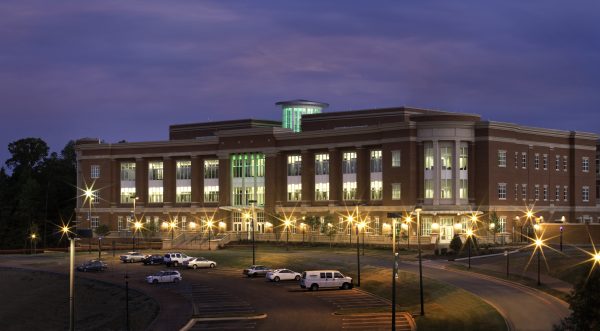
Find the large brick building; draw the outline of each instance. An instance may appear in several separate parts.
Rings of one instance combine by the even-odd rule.
[[[277,231],[276,217],[289,216],[297,220],[291,231],[296,231],[302,219],[311,219],[313,228],[334,227],[342,233],[349,233],[346,214],[359,212],[361,219],[369,221],[368,234],[379,235],[389,233],[392,213],[410,213],[417,204],[422,206],[421,219],[423,235],[437,234],[440,243],[447,243],[456,232],[463,231],[474,212],[484,221],[496,214],[497,232],[504,233],[508,241],[527,224],[524,216],[527,208],[535,210],[534,222],[600,222],[598,195],[598,135],[588,133],[545,129],[482,120],[478,115],[454,113],[405,107],[322,113],[327,104],[298,100],[281,102],[284,123],[251,119],[170,126],[168,141],[105,144],[93,139],[81,139],[77,145],[78,187],[93,186],[97,193],[91,204],[80,196],[77,211],[79,227],[93,227],[106,223],[113,231],[130,232],[133,218],[159,226],[165,222],[177,222],[178,231],[188,230],[191,223],[199,224],[212,215],[222,222],[219,231],[246,232],[250,225],[242,215],[255,199],[258,211],[256,232]]]

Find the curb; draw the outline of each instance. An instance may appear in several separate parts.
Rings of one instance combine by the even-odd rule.
[[[242,320],[246,320],[263,319],[267,317],[267,313],[259,315],[244,317],[226,317],[204,318],[194,318],[190,319],[186,325],[179,330],[180,331],[187,331],[191,329],[197,322],[210,321],[227,321]]]
[[[479,259],[489,257],[499,256],[503,256],[505,254],[503,253],[495,253],[497,254],[480,255],[476,256],[472,256],[471,259]],[[468,260],[468,257],[464,258],[457,258],[453,260],[455,261],[461,261]],[[512,254],[517,253],[521,250],[517,249],[513,251],[509,251],[508,254]]]

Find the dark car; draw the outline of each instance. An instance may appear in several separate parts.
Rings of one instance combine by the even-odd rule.
[[[92,271],[102,271],[106,269],[107,269],[107,264],[99,260],[91,260],[89,261],[84,263],[78,266],[77,269],[79,271],[85,271],[83,272]]]
[[[154,254],[152,255],[146,256],[142,261],[144,265],[148,265],[163,264],[164,262],[164,256],[160,255]]]

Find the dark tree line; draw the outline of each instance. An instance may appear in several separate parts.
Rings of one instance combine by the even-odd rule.
[[[60,236],[57,232],[57,226],[69,220],[75,208],[76,184],[76,159],[74,147],[74,141],[70,141],[59,154],[53,152],[49,154],[50,150],[46,142],[38,138],[25,138],[9,143],[8,147],[11,157],[0,170],[0,249],[23,248],[30,244],[32,232],[36,234],[37,247],[51,247],[57,245]]]

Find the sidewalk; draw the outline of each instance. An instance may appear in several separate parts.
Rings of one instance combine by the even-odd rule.
[[[506,266],[504,256],[493,255],[495,256],[479,256],[471,259],[471,267],[477,269],[489,270],[504,275],[506,274]],[[541,264],[540,282],[545,286],[565,294],[570,294],[574,285],[548,275],[544,260]],[[534,256],[527,270],[523,270],[520,266],[511,265],[509,260],[509,274],[529,278],[533,280],[537,280],[537,261]],[[459,263],[463,265],[467,265],[468,261],[462,258],[454,261],[454,263]]]

